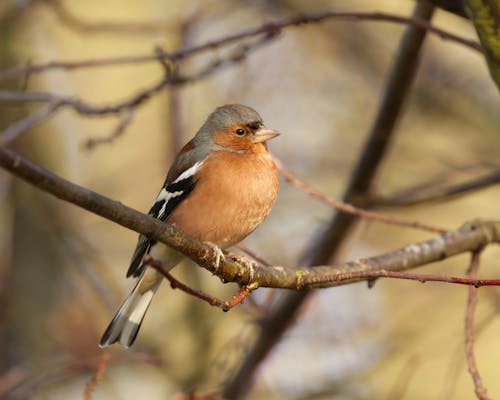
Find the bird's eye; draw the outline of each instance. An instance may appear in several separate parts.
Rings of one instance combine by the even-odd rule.
[[[241,136],[245,135],[246,131],[243,129],[241,128],[239,128],[235,130],[235,134],[239,136]]]

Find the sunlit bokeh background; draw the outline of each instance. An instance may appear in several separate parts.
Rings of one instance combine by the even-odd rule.
[[[105,352],[111,356],[93,395],[93,399],[166,399],[183,392],[215,393],[249,350],[260,314],[279,299],[279,291],[259,289],[244,305],[225,313],[164,284],[153,302],[133,349],[100,350],[97,345],[100,335],[133,283],[124,276],[138,234],[71,205],[60,201],[0,171],[0,398],[80,399]],[[247,104],[259,111],[268,126],[284,133],[270,144],[271,151],[302,179],[331,197],[339,199],[375,116],[385,80],[404,26],[382,22],[331,21],[286,29],[277,38],[248,55],[242,63],[230,65],[200,81],[160,92],[134,110],[130,124],[116,140],[86,150],[86,140],[109,135],[124,116],[85,117],[67,108],[22,136],[13,145],[23,155],[68,179],[144,212],[148,210],[180,145],[190,139],[214,108],[229,101]],[[258,370],[251,399],[472,399],[474,389],[465,363],[464,322],[467,287],[385,279],[369,290],[364,283],[324,290],[311,296],[295,325]],[[153,54],[156,45],[168,51],[203,43],[289,15],[327,11],[375,11],[411,15],[415,1],[368,1],[244,1],[106,0],[68,1],[1,0],[0,5],[0,62],[2,67],[59,60],[96,60],[113,56]],[[387,196],[421,185],[427,190],[472,178],[499,166],[500,140],[500,99],[480,53],[430,34],[424,46],[416,82],[375,184],[376,194]],[[112,104],[129,97],[162,78],[162,64],[151,62],[74,70],[54,70],[0,83],[2,88],[52,92],[77,97],[96,105]],[[274,264],[293,266],[315,232],[330,220],[333,210],[283,181],[279,199],[269,219],[243,243]],[[406,217],[452,229],[473,218],[498,219],[500,188],[494,187],[448,201],[408,208],[384,209],[387,214]],[[500,396],[498,373],[500,292],[495,288],[481,288],[476,316],[478,365],[491,396]],[[363,220],[356,225],[336,261],[373,255],[431,236],[427,233]],[[192,264],[176,267],[175,276],[191,286],[227,299],[237,290]],[[437,10],[432,23],[467,38],[476,38],[472,25],[465,19]],[[462,276],[468,265],[467,255],[422,268],[418,271]],[[40,107],[1,104],[0,130]],[[179,64],[180,72],[194,71],[225,53],[213,51]],[[498,251],[487,249],[481,268],[482,277],[498,277]]]

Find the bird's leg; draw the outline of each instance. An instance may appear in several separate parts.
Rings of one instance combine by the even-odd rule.
[[[215,266],[214,264],[215,273],[218,272],[220,265],[221,261],[223,261],[225,260],[225,256],[223,252],[218,246],[211,242],[203,242],[207,245],[213,249],[216,255]]]

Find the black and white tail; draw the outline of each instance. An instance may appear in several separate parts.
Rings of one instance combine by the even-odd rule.
[[[117,312],[105,331],[99,343],[100,348],[109,346],[116,342],[118,342],[127,348],[132,345],[137,335],[145,314],[155,293],[162,282],[161,276],[151,282],[151,276],[146,277],[148,270],[144,272],[133,289]],[[148,282],[145,282],[146,278]]]

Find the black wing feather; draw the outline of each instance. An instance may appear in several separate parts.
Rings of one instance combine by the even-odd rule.
[[[190,176],[185,179],[166,185],[165,190],[170,193],[179,193],[167,200],[165,199],[158,200],[151,208],[148,214],[153,217],[162,221],[166,221],[175,208],[190,194],[194,188],[196,183],[194,176]],[[127,277],[132,276],[136,277],[140,275],[143,269],[142,260],[145,254],[149,254],[151,247],[157,242],[153,239],[140,234],[127,274]]]

